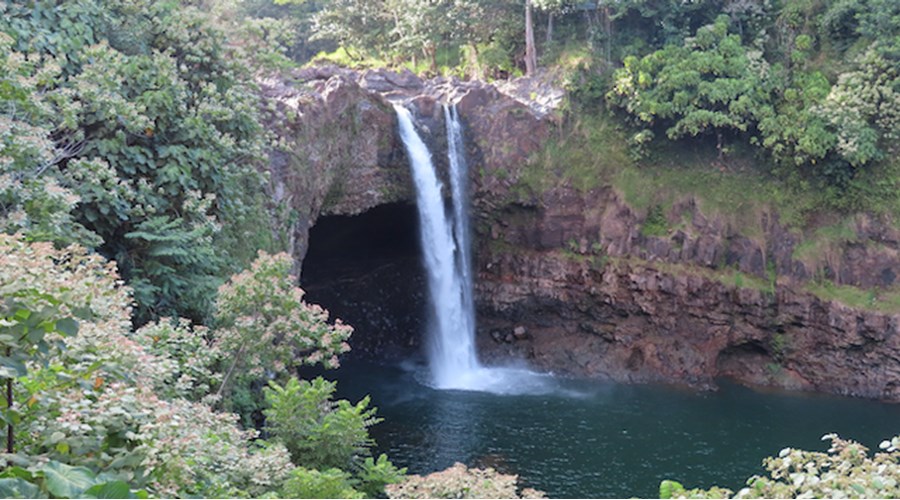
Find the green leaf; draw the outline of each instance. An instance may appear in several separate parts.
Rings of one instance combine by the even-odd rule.
[[[29,330],[27,336],[26,334],[26,339],[32,344],[39,344],[44,338],[46,331],[42,329],[38,328],[33,328]]]
[[[33,481],[34,477],[33,474],[26,469],[22,467],[18,466],[9,466],[0,473],[0,478],[19,478],[24,480],[28,482]]]
[[[0,377],[7,378],[19,377],[22,376],[27,375],[27,368],[21,361],[7,357],[0,356]]]
[[[40,494],[39,488],[35,485],[21,478],[4,478],[0,479],[0,497],[5,498],[47,498]]]
[[[74,336],[78,333],[79,326],[77,321],[71,318],[64,318],[56,322],[55,329],[59,332],[67,336]]]
[[[663,480],[660,484],[659,491],[660,499],[671,499],[685,491],[683,485],[675,481],[667,480]]]
[[[75,467],[53,461],[50,461],[43,469],[46,482],[46,489],[54,496],[60,498],[77,498],[90,487],[93,486],[96,479],[92,471],[84,467]]]
[[[131,492],[129,484],[123,481],[113,481],[104,483],[97,484],[84,491],[82,498],[111,499],[124,499],[137,498]]]

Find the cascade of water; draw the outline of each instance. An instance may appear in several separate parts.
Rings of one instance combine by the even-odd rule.
[[[472,260],[471,251],[469,219],[468,178],[468,168],[465,155],[465,146],[463,141],[462,128],[456,107],[444,105],[443,108],[447,133],[449,169],[453,209],[453,230],[457,246],[457,266],[461,288],[464,320],[469,337],[474,337],[475,323],[475,309],[473,295],[474,286],[471,265]],[[472,357],[477,358],[474,352],[474,343],[470,343],[473,349]]]
[[[397,104],[396,109],[401,137],[409,157],[416,194],[421,233],[421,241],[429,288],[430,307],[429,360],[433,385],[437,388],[488,391],[498,393],[542,393],[556,391],[555,386],[547,376],[516,368],[489,368],[481,366],[477,358],[474,340],[475,323],[467,185],[468,169],[465,160],[462,128],[455,108],[444,108],[447,133],[452,211],[448,214],[442,194],[443,186],[436,175],[430,152],[415,129],[410,112]]]
[[[429,359],[434,385],[439,388],[459,388],[459,381],[466,378],[467,374],[479,368],[474,347],[474,314],[471,310],[471,285],[466,285],[461,266],[466,259],[468,251],[457,246],[457,241],[454,237],[454,227],[447,213],[442,195],[442,183],[438,180],[429,151],[415,129],[409,111],[400,106],[396,106],[401,137],[409,157],[416,192],[421,231],[421,240],[430,292],[431,314]],[[458,223],[456,232],[458,236],[465,231],[465,223]]]

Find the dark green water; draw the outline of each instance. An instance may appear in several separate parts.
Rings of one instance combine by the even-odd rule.
[[[408,467],[411,473],[427,473],[446,468],[457,461],[470,465],[492,466],[504,472],[519,474],[521,483],[547,492],[550,497],[620,498],[657,496],[659,481],[674,478],[688,487],[722,486],[738,490],[749,476],[763,472],[761,460],[787,446],[824,451],[828,447],[819,439],[830,431],[856,440],[875,450],[880,441],[900,433],[900,406],[862,400],[813,395],[756,392],[736,385],[725,385],[718,392],[697,392],[657,386],[634,386],[574,380],[558,380],[553,394],[502,396],[487,393],[434,390],[417,382],[417,369],[354,363],[327,376],[339,380],[339,395],[355,402],[368,392],[384,421],[373,428],[373,435],[395,464]]]

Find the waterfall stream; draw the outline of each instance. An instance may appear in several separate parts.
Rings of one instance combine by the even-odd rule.
[[[471,282],[465,283],[462,267],[467,253],[458,247],[451,219],[447,212],[442,194],[442,184],[437,177],[428,148],[416,131],[409,111],[398,105],[397,110],[401,136],[409,156],[417,198],[417,204],[420,221],[422,247],[429,286],[431,310],[429,320],[432,333],[429,338],[429,359],[434,383],[437,388],[457,388],[459,378],[479,367],[474,348],[474,314],[471,310]],[[458,222],[455,226],[458,237],[464,224]]]
[[[478,361],[475,346],[475,321],[471,248],[468,209],[468,173],[461,125],[455,107],[444,107],[450,169],[450,190],[452,206],[448,211],[442,192],[443,186],[436,173],[430,152],[416,130],[410,112],[402,106],[396,105],[400,134],[410,161],[410,166],[415,187],[420,226],[420,236],[429,289],[429,305],[428,359],[431,372],[431,383],[435,388],[483,391],[499,393],[536,393],[552,391],[551,377],[516,368],[484,368]]]

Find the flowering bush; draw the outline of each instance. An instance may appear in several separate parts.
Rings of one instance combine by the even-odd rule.
[[[900,436],[881,443],[882,452],[869,456],[867,448],[855,442],[841,439],[836,434],[829,434],[822,437],[832,444],[826,453],[785,448],[775,457],[766,458],[764,462],[770,477],[754,476],[747,481],[747,486],[735,494],[727,489],[715,487],[708,490],[697,489],[687,490],[675,481],[663,481],[660,488],[660,498],[730,498],[786,498],[897,498],[900,494]]]
[[[117,277],[113,265],[75,245],[61,250],[48,243],[27,243],[21,236],[0,235],[0,292],[5,299],[17,298],[28,303],[28,309],[41,310],[52,305],[59,318],[77,314],[81,318],[77,336],[64,337],[50,331],[44,356],[33,355],[26,375],[15,379],[26,390],[18,392],[16,406],[20,412],[16,433],[17,455],[3,455],[4,464],[16,463],[38,473],[48,461],[79,467],[166,496],[260,496],[280,489],[293,467],[285,447],[254,442],[258,432],[239,430],[236,415],[215,412],[208,405],[181,399],[201,395],[217,377],[207,368],[216,355],[205,349],[204,329],[191,329],[185,321],[157,323],[146,327],[130,338],[130,293]],[[191,348],[196,348],[197,364],[181,363]],[[169,390],[156,392],[169,383]]]
[[[220,350],[228,368],[222,386],[226,387],[233,374],[245,379],[259,379],[265,374],[275,378],[284,377],[291,368],[304,364],[318,364],[332,368],[339,367],[338,355],[351,349],[346,341],[352,333],[352,328],[336,319],[333,325],[327,324],[328,312],[316,305],[306,304],[303,300],[304,291],[296,286],[297,278],[290,275],[291,257],[284,253],[269,255],[261,251],[249,270],[236,275],[219,289],[215,316],[217,327],[213,332],[216,348]]]
[[[215,371],[215,367],[220,358],[220,351],[212,344],[210,331],[204,326],[194,327],[188,319],[161,318],[158,322],[148,324],[136,331],[132,337],[145,351],[158,357],[158,362],[163,372],[154,379],[155,392],[166,398],[180,397],[195,401],[210,397],[213,388],[221,384],[222,374]]]
[[[483,469],[470,469],[460,463],[456,463],[451,468],[424,476],[414,475],[408,476],[403,482],[386,486],[386,492],[390,498],[545,498],[543,492],[528,488],[518,491],[517,476],[501,474],[491,468]]]
[[[900,72],[895,61],[884,55],[882,47],[874,43],[859,57],[857,70],[841,74],[836,85],[832,88],[824,103],[813,110],[829,122],[837,134],[837,152],[855,168],[897,153],[897,142],[900,136],[900,93],[897,89],[900,84]]]

